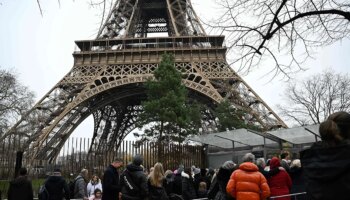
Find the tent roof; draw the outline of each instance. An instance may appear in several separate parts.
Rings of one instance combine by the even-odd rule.
[[[268,132],[268,133],[284,140],[293,144],[301,144],[312,143],[320,140],[320,137],[318,129],[319,129],[319,124],[315,124],[317,125],[311,125],[298,127],[285,129],[282,129]]]
[[[274,144],[285,141],[294,144],[303,144],[312,143],[321,139],[318,132],[319,124],[292,128],[285,129],[281,129],[264,133],[262,133],[246,129],[237,129],[229,131],[214,133],[204,135],[192,136],[189,140],[223,148],[231,148],[255,146]],[[265,142],[263,141],[265,137]]]
[[[195,136],[191,137],[189,140],[223,148],[232,148],[233,146],[233,141],[234,143],[234,148],[241,147],[253,146],[264,145],[264,137],[265,139],[265,144],[275,144],[278,142],[278,138],[276,138],[270,135],[267,135],[250,130],[244,129],[236,129],[234,130],[210,134]]]

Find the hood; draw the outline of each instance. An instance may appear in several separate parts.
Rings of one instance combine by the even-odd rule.
[[[258,171],[258,167],[253,163],[249,162],[246,162],[242,163],[239,167],[239,169],[246,171],[253,171],[251,172],[255,171]]]
[[[27,177],[25,176],[19,176],[19,177],[12,181],[11,184],[16,187],[19,187],[26,183],[27,179]]]
[[[60,182],[64,180],[62,176],[50,176],[48,177],[46,182],[49,183],[50,182],[55,183]]]
[[[350,144],[345,144],[334,147],[326,147],[320,142],[314,144],[311,148],[300,152],[301,158],[301,164],[305,175],[312,179],[316,181],[322,182],[333,181],[337,179],[341,176],[349,173],[348,171],[350,167]]]
[[[281,166],[280,161],[277,157],[273,157],[270,161],[270,169],[274,169],[280,167]]]
[[[128,164],[130,165],[126,165],[128,166],[126,167],[128,171],[132,172],[139,171],[143,171],[143,168],[140,166],[133,164]]]

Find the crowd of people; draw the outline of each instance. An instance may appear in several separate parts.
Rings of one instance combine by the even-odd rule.
[[[319,130],[322,141],[314,143],[311,148],[300,152],[300,159],[291,160],[288,151],[267,160],[260,158],[256,159],[252,153],[245,154],[242,159],[242,163],[237,164],[230,160],[223,163],[219,169],[200,169],[195,166],[187,167],[181,165],[175,170],[164,170],[162,163],[157,163],[148,171],[142,166],[144,158],[140,155],[134,155],[131,163],[124,166],[123,160],[117,158],[108,166],[101,179],[94,174],[88,182],[89,173],[87,169],[82,169],[79,175],[69,184],[64,180],[59,169],[54,170],[52,176],[48,177],[44,183],[47,199],[52,200],[72,199],[99,200],[187,200],[204,198],[218,200],[255,200],[266,199],[291,200],[290,194],[298,194],[298,200],[305,199],[349,199],[347,194],[350,189],[350,114],[345,112],[337,112],[332,115],[324,122],[320,124]],[[26,177],[27,169],[21,169],[18,178],[11,182],[8,193],[8,200],[33,200],[33,195],[32,185]]]

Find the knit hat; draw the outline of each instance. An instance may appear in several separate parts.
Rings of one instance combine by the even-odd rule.
[[[135,165],[139,166],[143,163],[143,159],[142,155],[138,154],[136,154],[133,158],[132,163]]]
[[[223,169],[228,169],[226,170],[232,169],[237,165],[232,161],[227,161],[225,162],[224,163],[222,166]]]
[[[174,174],[181,174],[184,170],[184,166],[183,165],[179,165],[179,168],[177,169],[177,173]]]
[[[193,172],[195,175],[200,173],[200,169],[198,168],[194,168]]]
[[[274,169],[280,167],[281,165],[279,159],[277,157],[273,157],[270,162],[270,169]]]

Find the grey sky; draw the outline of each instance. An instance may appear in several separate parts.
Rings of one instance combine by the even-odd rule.
[[[14,68],[19,74],[20,81],[36,93],[36,98],[39,99],[46,93],[70,70],[73,65],[73,59],[72,54],[75,47],[74,40],[94,39],[99,26],[100,18],[97,10],[89,8],[87,1],[83,0],[73,2],[72,0],[61,1],[61,9],[56,0],[46,1],[42,1],[42,5],[44,10],[44,17],[41,17],[35,0],[0,0],[0,25],[1,29],[0,34],[0,66],[3,68]],[[342,72],[346,73],[350,72],[350,40],[344,40],[344,41],[319,50],[315,60],[309,62],[304,66],[311,69],[306,72],[300,72],[296,77],[301,78],[328,68],[332,68],[337,72]],[[266,73],[266,66],[260,66],[260,69],[253,72],[243,78],[266,103],[276,111],[276,104],[281,103],[285,82],[278,77],[269,83],[270,77],[262,77]],[[201,19],[206,21],[212,18],[217,11],[213,0],[192,0],[195,9],[198,15]],[[75,131],[74,135],[87,136],[91,136],[92,132],[93,123],[90,117]]]

